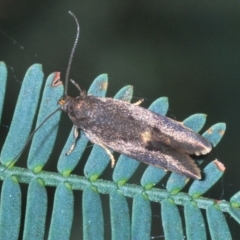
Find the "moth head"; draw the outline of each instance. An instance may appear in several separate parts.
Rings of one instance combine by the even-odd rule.
[[[69,105],[70,105],[73,99],[72,97],[64,95],[65,96],[63,96],[59,99],[58,103],[60,106],[61,110],[65,111],[63,112],[68,112]]]

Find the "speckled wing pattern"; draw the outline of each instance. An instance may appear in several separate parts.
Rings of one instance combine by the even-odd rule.
[[[195,179],[201,179],[200,171],[196,164],[189,154],[200,155],[209,153],[212,148],[211,144],[204,138],[190,129],[186,127],[181,123],[164,116],[152,112],[144,108],[122,101],[109,98],[100,98],[92,96],[75,97],[76,104],[71,104],[71,111],[68,112],[70,118],[77,127],[82,129],[91,141],[96,144],[100,143],[113,150],[138,160],[144,163],[182,174]]]

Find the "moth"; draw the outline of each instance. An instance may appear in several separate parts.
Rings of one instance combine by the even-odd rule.
[[[66,112],[74,125],[74,140],[72,145],[66,155],[70,154],[73,150],[77,141],[80,129],[84,132],[91,142],[100,146],[109,154],[113,168],[115,161],[111,150],[121,153],[140,161],[146,164],[172,171],[194,179],[201,179],[200,169],[190,155],[204,155],[210,152],[212,147],[209,141],[185,126],[181,123],[164,116],[155,113],[139,106],[142,101],[133,104],[110,98],[103,98],[87,95],[74,80],[70,80],[77,88],[80,94],[76,97],[69,97],[68,92],[69,73],[72,61],[79,37],[80,29],[78,21],[73,13],[69,12],[75,20],[77,25],[77,34],[70,56],[66,73],[65,82],[65,95],[58,101],[59,107],[51,114],[32,132],[23,148],[17,156],[5,169],[13,163],[21,154],[35,133],[50,117],[60,110]]]
[[[201,175],[200,170],[190,155],[204,155],[210,152],[212,147],[209,141],[185,126],[181,123],[164,116],[155,113],[139,106],[142,101],[133,104],[110,98],[103,98],[92,96],[88,96],[86,92],[82,91],[78,84],[72,80],[71,81],[78,89],[80,93],[78,97],[71,97],[67,95],[68,78],[69,70],[73,55],[79,36],[79,24],[77,18],[71,13],[75,20],[77,25],[77,36],[72,51],[66,76],[65,94],[58,102],[62,111],[67,113],[74,125],[74,143],[66,154],[70,154],[74,148],[78,137],[78,130],[80,129],[84,132],[91,142],[100,146],[109,154],[113,167],[114,159],[111,150],[124,154],[141,162],[178,173],[194,179],[200,179]]]

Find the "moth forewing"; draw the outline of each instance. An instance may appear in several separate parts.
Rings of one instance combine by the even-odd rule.
[[[101,98],[82,94],[80,97],[67,101],[62,107],[68,114],[70,118],[76,127],[82,129],[89,138],[91,142],[111,149],[115,151],[136,159],[147,164],[173,171],[195,179],[201,179],[200,171],[193,159],[187,154],[194,154],[196,155],[205,154],[211,151],[211,144],[204,138],[182,124],[167,117],[159,115],[139,106],[122,101],[109,98]]]

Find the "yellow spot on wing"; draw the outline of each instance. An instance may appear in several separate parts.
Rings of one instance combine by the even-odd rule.
[[[147,143],[148,142],[153,140],[152,137],[152,136],[151,132],[147,131],[142,133],[141,134],[142,140]]]

